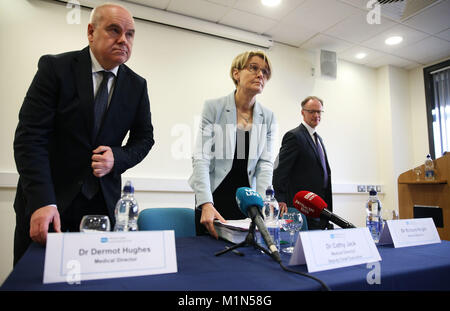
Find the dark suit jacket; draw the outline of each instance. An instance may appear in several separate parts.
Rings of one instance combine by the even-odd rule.
[[[304,125],[300,124],[298,127],[289,131],[284,135],[277,161],[275,163],[275,168],[273,176],[273,184],[276,197],[279,202],[285,202],[288,206],[293,206],[293,199],[296,193],[303,190],[314,192],[325,200],[328,205],[328,209],[332,211],[331,171],[329,165],[325,148],[321,138],[317,135],[324,150],[326,164],[328,173],[328,185],[324,188],[323,182],[324,178],[324,174],[320,159],[315,147],[315,144]],[[321,228],[327,225],[326,222],[317,223],[314,219],[308,218],[308,227],[312,229]]]
[[[14,144],[14,154],[19,178],[14,206],[17,219],[23,221],[23,225],[29,225],[29,218],[36,209],[49,204],[57,204],[60,213],[69,206],[80,190],[82,184],[88,174],[92,174],[91,161],[92,151],[100,145],[111,146],[114,157],[114,166],[112,171],[100,179],[100,184],[110,216],[113,217],[115,204],[121,194],[121,174],[141,161],[148,153],[154,143],[150,109],[146,81],[124,65],[119,66],[113,94],[101,128],[95,142],[91,141],[91,133],[93,125],[93,104],[94,100],[91,59],[88,46],[82,50],[55,55],[46,55],[40,58],[37,72],[26,95],[19,114],[19,122],[16,130]],[[126,145],[122,147],[122,141],[130,130]]]

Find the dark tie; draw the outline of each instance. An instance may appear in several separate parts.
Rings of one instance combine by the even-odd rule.
[[[103,118],[105,113],[107,109],[108,103],[108,98],[109,96],[108,91],[108,87],[107,87],[109,79],[113,74],[113,73],[105,71],[99,71],[103,76],[103,78],[96,95],[94,103],[94,125],[92,133],[92,142],[94,145],[96,140]]]
[[[92,133],[92,144],[94,145],[96,141],[98,133],[108,105],[108,100],[109,96],[107,87],[109,79],[113,74],[113,73],[105,71],[99,71],[103,76],[103,78],[96,95],[94,102],[94,123]],[[93,175],[91,170],[87,177],[84,181],[82,186],[81,191],[86,198],[90,200],[95,196],[99,189],[99,182],[98,178]]]
[[[326,166],[324,153],[322,147],[320,146],[318,136],[316,132],[314,134],[315,139],[316,149],[320,159],[324,174],[324,187],[325,189],[328,183],[328,175],[327,168]]]

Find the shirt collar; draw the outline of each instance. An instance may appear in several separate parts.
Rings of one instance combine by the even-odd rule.
[[[311,136],[313,136],[316,131],[315,128],[313,128],[306,123],[307,122],[302,121],[301,123],[305,126]]]
[[[117,74],[119,66],[117,66],[110,70],[105,70],[100,64],[96,58],[90,48],[89,50],[91,58],[92,66],[92,72],[95,73],[99,72],[100,71],[108,71],[113,73],[115,77]]]

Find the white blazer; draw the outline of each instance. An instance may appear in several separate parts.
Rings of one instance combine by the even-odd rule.
[[[214,203],[212,194],[224,179],[232,167],[236,145],[237,116],[234,91],[228,95],[217,99],[207,100],[203,108],[199,132],[197,136],[192,160],[193,166],[193,172],[188,181],[195,194],[197,207],[208,202]],[[253,122],[250,134],[249,157],[247,167],[249,185],[264,197],[266,188],[272,183],[275,141],[277,137],[277,124],[273,112],[263,107],[259,102],[255,102],[253,110]]]

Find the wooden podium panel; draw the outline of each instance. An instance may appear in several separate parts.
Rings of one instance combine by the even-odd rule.
[[[414,217],[413,211],[414,205],[433,206],[439,206],[442,210],[443,224],[443,228],[436,228],[442,240],[450,240],[450,186],[448,182],[450,179],[450,155],[448,152],[446,155],[434,161],[436,176],[434,181],[426,181],[424,178],[424,165],[420,166],[422,173],[419,182],[413,169],[407,171],[401,174],[398,179],[399,213],[399,217],[403,219],[409,219]]]

